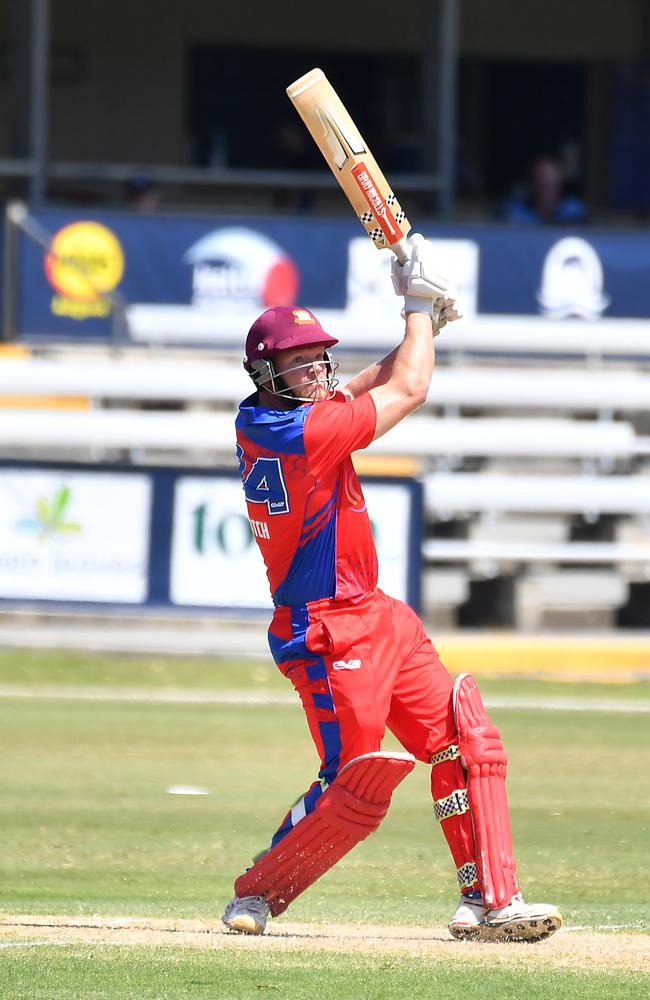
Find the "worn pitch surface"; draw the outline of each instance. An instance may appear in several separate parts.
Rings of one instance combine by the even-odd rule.
[[[37,946],[48,944],[106,944],[140,946],[180,945],[200,949],[251,949],[276,952],[303,949],[343,952],[362,952],[427,957],[527,969],[548,967],[596,971],[650,972],[650,935],[626,930],[562,929],[551,938],[536,945],[510,943],[500,944],[457,942],[451,939],[446,928],[355,924],[334,926],[310,923],[273,922],[264,937],[253,937],[227,932],[220,921],[174,920],[129,918],[0,915],[0,949],[23,945]]]

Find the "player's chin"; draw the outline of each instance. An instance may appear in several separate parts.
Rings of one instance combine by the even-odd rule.
[[[307,387],[303,393],[301,393],[301,397],[307,402],[316,402],[325,400],[328,395],[327,385],[324,383]]]

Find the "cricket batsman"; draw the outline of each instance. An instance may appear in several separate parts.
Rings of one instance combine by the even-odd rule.
[[[318,778],[285,816],[266,850],[234,883],[235,894],[222,919],[232,931],[262,935],[269,916],[275,916],[379,825],[388,810],[392,792],[419,761],[430,767],[434,811],[451,852],[461,897],[448,928],[456,939],[539,941],[559,929],[563,918],[553,905],[526,903],[521,895],[514,858],[505,783],[507,759],[498,730],[487,715],[476,682],[469,673],[452,679],[414,611],[377,588],[377,558],[363,494],[350,455],[368,446],[425,402],[434,368],[434,337],[442,326],[458,317],[447,283],[433,268],[431,246],[417,233],[409,239],[407,261],[392,261],[392,285],[404,301],[405,332],[401,344],[338,391],[331,349],[338,343],[306,308],[270,308],[254,322],[247,336],[244,365],[255,385],[255,392],[241,403],[236,423],[238,458],[252,530],[264,559],[275,609],[268,634],[273,659],[298,692],[320,760]],[[381,746],[387,726],[406,752],[383,752]]]

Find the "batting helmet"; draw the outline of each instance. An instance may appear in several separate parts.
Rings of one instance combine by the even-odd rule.
[[[274,357],[278,351],[305,346],[322,346],[324,350],[324,360],[328,369],[327,389],[331,394],[336,384],[333,376],[336,366],[328,349],[338,343],[337,339],[326,333],[313,313],[304,308],[282,306],[269,309],[256,319],[249,331],[246,340],[244,367],[257,387],[286,398],[302,400],[291,393],[282,380],[282,372],[277,371],[274,364]],[[307,366],[298,365],[290,371]]]

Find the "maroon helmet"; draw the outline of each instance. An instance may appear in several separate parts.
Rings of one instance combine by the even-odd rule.
[[[244,359],[244,366],[258,388],[292,399],[300,398],[292,395],[282,380],[282,373],[275,369],[274,360],[275,352],[305,346],[324,346],[324,359],[328,367],[328,391],[333,392],[335,382],[332,377],[336,366],[329,353],[329,348],[337,344],[338,340],[325,332],[316,317],[306,308],[281,306],[266,310],[251,326],[246,339],[246,355]],[[295,368],[301,368],[306,366],[300,365]]]

